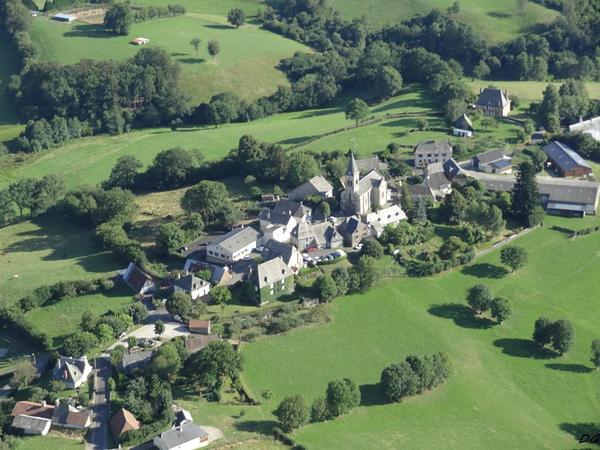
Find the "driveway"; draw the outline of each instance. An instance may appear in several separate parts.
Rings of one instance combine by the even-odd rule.
[[[93,420],[87,439],[86,446],[86,450],[105,450],[109,448],[108,443],[109,413],[109,403],[110,393],[108,392],[107,381],[111,373],[111,363],[109,358],[105,356],[100,356],[95,358],[94,383],[94,389],[95,393],[92,406]]]
[[[108,348],[109,351],[113,349],[118,345],[122,345],[127,347],[127,339],[130,337],[134,337],[138,339],[153,339],[157,337],[154,331],[154,323],[149,323],[142,326],[129,333]],[[164,323],[165,327],[165,332],[161,335],[161,339],[164,341],[180,336],[186,336],[190,333],[188,327],[180,322],[171,321]]]

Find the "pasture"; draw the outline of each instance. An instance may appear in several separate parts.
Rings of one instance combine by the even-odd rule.
[[[558,13],[532,2],[526,2],[522,11],[519,7],[519,3],[513,0],[498,1],[494,0],[464,0],[459,2],[460,6],[459,19],[472,27],[491,43],[495,43],[513,39],[540,23],[548,23],[554,20]],[[377,28],[389,25],[393,25],[400,21],[409,19],[417,14],[427,14],[434,8],[445,10],[453,4],[455,0],[427,0],[423,1],[411,0],[330,0],[329,4],[346,18],[359,18],[366,15],[370,28]]]
[[[52,433],[46,436],[28,436],[20,440],[16,450],[38,450],[41,448],[50,448],[54,450],[84,450],[82,439],[70,439],[54,433]]]
[[[0,229],[0,298],[9,303],[14,302],[41,285],[55,283],[59,281],[87,278],[98,278],[115,272],[118,266],[110,253],[101,251],[90,241],[90,231],[64,221],[44,220],[35,223],[28,221],[6,227]]]
[[[348,449],[377,448],[458,448],[462,449],[549,448],[574,448],[579,435],[589,428],[598,429],[597,411],[600,406],[596,374],[591,367],[589,351],[591,340],[599,337],[595,318],[600,311],[595,298],[599,287],[598,268],[600,237],[598,233],[572,240],[548,227],[554,223],[576,227],[579,222],[547,217],[545,227],[517,240],[529,250],[529,264],[517,273],[507,275],[499,265],[499,251],[494,251],[465,268],[427,279],[396,278],[384,280],[368,294],[350,296],[336,300],[333,306],[333,323],[289,332],[286,336],[264,338],[243,348],[246,364],[244,380],[255,395],[268,387],[274,398],[263,407],[266,414],[285,396],[301,392],[309,402],[324,393],[328,380],[350,376],[361,388],[362,405],[347,415],[328,422],[306,426],[294,435],[300,443],[311,449],[343,448]],[[453,375],[447,383],[431,392],[393,404],[383,403],[377,387],[381,370],[412,353],[431,353],[447,351],[453,365]],[[565,357],[557,358],[539,351],[530,341],[534,322],[540,315],[571,320],[576,330],[576,345]],[[472,317],[465,307],[465,291],[478,281],[490,285],[494,294],[509,299],[514,314],[505,324],[491,327]],[[274,419],[268,416],[263,422],[252,422],[257,431]]]
[[[133,25],[129,36],[117,36],[105,30],[103,26],[78,22],[70,24],[57,22],[41,16],[33,21],[31,33],[33,41],[40,47],[39,61],[55,61],[63,64],[74,63],[82,59],[106,60],[111,59],[121,60],[134,56],[139,48],[128,43],[134,37],[145,37],[150,39],[148,46],[158,46],[166,50],[181,66],[181,84],[192,104],[209,100],[212,95],[225,91],[231,91],[243,98],[255,98],[273,93],[279,85],[287,85],[288,81],[283,73],[276,69],[278,62],[298,51],[310,51],[306,46],[261,29],[255,25],[247,24],[238,29],[229,26],[224,17],[193,13],[184,16],[155,20]],[[219,42],[221,50],[214,60],[208,54],[206,47],[208,41],[214,39]],[[199,37],[202,41],[197,55],[190,42],[193,37]]]
[[[544,90],[549,83],[545,81],[507,81],[485,80],[472,80],[474,81],[465,80],[469,86],[471,86],[474,91],[478,93],[480,88],[492,85],[502,89],[509,91],[509,95],[514,94],[524,103],[528,103],[542,100]],[[600,99],[600,82],[591,82],[587,81],[585,84],[590,99]],[[561,82],[558,81],[551,83],[560,88]]]

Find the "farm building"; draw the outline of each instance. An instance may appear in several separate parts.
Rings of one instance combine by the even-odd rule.
[[[502,149],[496,149],[476,155],[472,160],[472,164],[475,169],[482,172],[504,174],[508,174],[512,172],[512,162],[511,158],[505,155]]]
[[[470,118],[464,113],[457,118],[454,122],[452,126],[452,131],[454,136],[465,137],[472,137],[474,130],[472,122]]]
[[[592,173],[592,168],[581,156],[568,146],[558,141],[553,141],[542,148],[548,157],[548,160],[554,172],[563,177],[577,177],[587,175]]]
[[[207,246],[207,260],[219,263],[229,263],[240,260],[247,256],[257,247],[257,242],[259,233],[251,227],[241,227],[233,230],[221,236],[210,242]]]
[[[71,14],[62,13],[58,13],[54,15],[53,14],[52,19],[56,21],[63,22],[71,23],[76,20],[76,16]]]
[[[511,102],[508,95],[508,91],[503,91],[496,88],[481,88],[479,97],[475,105],[475,107],[485,115],[500,117],[505,117],[509,115]]]
[[[318,196],[324,199],[333,197],[333,187],[325,178],[320,175],[318,175],[292,190],[289,194],[289,199],[293,201],[300,201],[309,196]]]
[[[569,126],[569,132],[574,133],[585,133],[590,135],[596,141],[600,142],[600,116],[596,117],[583,121],[582,119],[577,123]]]
[[[130,44],[138,46],[145,45],[149,43],[151,41],[147,38],[141,37],[137,37],[130,41]]]
[[[541,205],[549,214],[582,217],[586,215],[596,215],[597,205],[600,194],[600,184],[594,182],[538,176],[537,179]],[[515,183],[515,176],[498,175],[476,172],[467,172],[468,175],[481,181],[489,191],[511,192]]]

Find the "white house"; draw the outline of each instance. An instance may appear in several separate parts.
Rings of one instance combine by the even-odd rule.
[[[85,355],[79,358],[75,358],[60,356],[57,361],[53,374],[53,379],[63,382],[67,389],[76,389],[86,382],[92,372],[92,367],[89,363]]]
[[[189,422],[162,433],[154,438],[153,441],[154,446],[161,450],[193,450],[209,445],[209,434],[203,429],[192,422]]]
[[[204,297],[209,294],[210,290],[210,283],[202,279],[191,274],[181,278],[174,283],[174,290],[177,292],[184,292],[189,295],[190,295],[193,300]]]
[[[397,205],[392,205],[390,206],[371,213],[366,216],[366,223],[371,226],[374,231],[376,236],[379,237],[387,225],[396,224],[403,220],[407,220],[407,217],[404,211]]]
[[[241,227],[233,230],[219,237],[211,242],[207,246],[207,260],[219,263],[230,263],[240,260],[249,255],[257,246],[259,233],[251,227]]]

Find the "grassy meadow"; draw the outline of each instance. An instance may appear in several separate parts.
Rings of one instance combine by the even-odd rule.
[[[310,49],[298,43],[261,29],[255,25],[247,24],[236,30],[227,24],[225,17],[194,13],[190,13],[184,16],[154,20],[133,25],[129,36],[118,36],[106,31],[102,25],[75,22],[71,24],[57,22],[41,16],[33,20],[31,36],[40,49],[39,61],[55,61],[63,64],[74,63],[82,59],[106,60],[111,59],[121,60],[135,55],[139,48],[128,43],[134,37],[145,37],[150,39],[150,46],[158,46],[166,50],[181,66],[181,85],[193,104],[210,99],[213,94],[229,90],[244,98],[256,98],[274,92],[279,85],[287,85],[288,81],[283,73],[276,69],[278,62],[298,51]],[[206,45],[213,38],[219,42],[221,50],[214,60],[207,54]],[[193,37],[199,37],[202,41],[197,55],[190,42]]]
[[[323,393],[329,380],[350,376],[361,387],[362,405],[348,415],[328,422],[306,426],[294,435],[300,443],[311,449],[363,449],[368,441],[371,448],[452,448],[463,449],[548,448],[573,448],[576,444],[575,436],[597,423],[597,412],[600,405],[597,388],[597,374],[591,368],[589,349],[591,340],[599,337],[594,317],[600,312],[597,303],[600,234],[592,234],[573,241],[548,227],[555,222],[571,227],[579,221],[547,218],[545,227],[519,239],[518,243],[529,250],[529,264],[517,273],[506,275],[500,267],[498,251],[494,251],[463,269],[427,279],[386,279],[368,294],[350,296],[335,301],[332,324],[293,331],[282,337],[264,338],[243,348],[246,363],[245,382],[256,395],[266,388],[273,390],[273,399],[263,407],[265,415],[286,395],[301,393],[310,401]],[[431,353],[447,351],[453,364],[453,375],[446,384],[426,394],[408,399],[399,404],[384,404],[376,386],[382,369],[412,353]],[[539,351],[530,340],[534,322],[540,315],[571,320],[576,330],[576,345],[565,357],[557,358]],[[478,281],[490,285],[495,295],[506,297],[511,303],[513,315],[505,324],[488,328],[486,323],[473,319],[465,309],[465,291]]]
[[[521,101],[529,103],[536,101],[541,101],[543,97],[543,92],[549,82],[544,81],[513,81],[469,80],[465,80],[470,87],[477,93],[480,88],[492,85],[509,91],[509,95],[514,93]],[[600,99],[600,82],[592,82],[588,81],[585,83],[590,99]],[[560,87],[561,81],[552,82],[555,86]]]
[[[46,436],[29,436],[22,438],[15,450],[38,450],[41,448],[50,448],[54,450],[83,450],[85,447],[81,439],[70,439],[57,434],[50,434]]]
[[[118,266],[110,253],[101,251],[90,241],[90,231],[63,221],[44,220],[35,223],[28,221],[5,227],[0,229],[0,298],[10,303],[17,300],[41,285],[82,278],[98,278],[115,272]]]
[[[517,0],[461,0],[458,18],[462,21],[469,24],[478,32],[490,42],[494,43],[513,39],[540,23],[548,23],[554,20],[558,13],[532,2],[526,2],[523,10],[519,9]],[[329,4],[346,18],[352,18],[366,16],[370,28],[376,28],[395,24],[400,21],[409,19],[417,14],[427,14],[434,8],[445,9],[453,5],[454,0],[344,0],[330,0]]]

